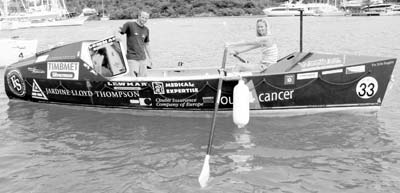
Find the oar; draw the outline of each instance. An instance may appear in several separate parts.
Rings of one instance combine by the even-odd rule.
[[[248,61],[242,58],[236,54],[233,54],[234,58],[235,57],[239,60],[244,63],[248,63]]]
[[[206,186],[210,176],[210,169],[209,162],[212,146],[216,121],[216,118],[219,105],[220,101],[221,93],[222,88],[223,78],[221,74],[224,73],[225,69],[226,58],[227,52],[227,48],[225,48],[223,58],[222,67],[219,71],[220,76],[219,78],[217,92],[214,108],[213,117],[211,127],[208,144],[207,150],[204,162],[201,173],[200,174],[198,180],[202,188]]]

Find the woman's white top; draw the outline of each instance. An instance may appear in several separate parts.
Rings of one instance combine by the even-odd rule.
[[[276,44],[275,43],[268,47],[265,45],[262,46],[261,51],[261,63],[266,64],[273,64],[277,62],[278,58],[278,49]]]

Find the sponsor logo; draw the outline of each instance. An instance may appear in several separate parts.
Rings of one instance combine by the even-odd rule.
[[[341,67],[340,69],[336,69],[332,70],[322,71],[321,75],[322,74],[323,75],[332,74],[339,73],[343,73],[343,69]]]
[[[209,96],[207,97],[202,97],[203,103],[214,103],[214,96]]]
[[[162,82],[152,82],[152,85],[154,94],[165,94],[165,91],[164,86]]]
[[[32,98],[40,99],[44,100],[48,100],[48,99],[45,94],[44,94],[42,90],[38,84],[35,79],[33,79],[32,92]]]
[[[297,74],[297,80],[312,79],[318,78],[318,72],[311,72],[309,73],[301,73]]]
[[[39,69],[38,69],[35,67],[28,67],[28,71],[32,72],[30,73],[39,74],[44,74],[45,72],[45,70]]]
[[[284,85],[291,85],[295,84],[295,76],[292,74],[288,74],[290,75],[285,75],[284,80]]]
[[[182,93],[199,93],[198,88],[195,87],[194,83],[190,82],[169,82],[165,84],[166,89],[165,90],[167,94]]]
[[[165,83],[165,87],[175,87],[173,88],[178,87],[194,87],[195,85],[193,83],[189,82],[172,82],[168,83]]]
[[[152,102],[151,98],[139,98],[139,102],[141,106],[149,106],[153,103]]]
[[[141,102],[139,100],[135,99],[130,99],[130,103],[133,104],[138,104]]]
[[[147,87],[147,82],[107,82],[107,86],[111,86],[112,87],[116,90],[143,90],[141,89]]]
[[[50,75],[51,78],[56,79],[73,79],[74,77],[74,73],[68,72],[51,72]]]
[[[357,66],[347,67],[346,70],[346,74],[362,73],[365,72],[365,65],[360,65],[362,66]]]
[[[79,74],[79,62],[48,62],[47,65],[47,78],[50,79],[59,79],[74,80],[78,80]]]
[[[6,75],[8,85],[12,93],[20,97],[21,97],[25,96],[26,92],[26,86],[21,74],[20,73],[18,70],[13,70],[9,72],[8,71],[7,77]]]

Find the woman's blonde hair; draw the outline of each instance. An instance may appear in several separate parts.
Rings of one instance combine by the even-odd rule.
[[[256,23],[256,28],[257,26],[257,24],[261,22],[262,23],[266,26],[266,33],[267,35],[271,35],[271,27],[268,21],[267,20],[262,18],[263,19],[258,19]],[[257,29],[256,31],[256,35],[258,36],[262,36],[258,31]]]

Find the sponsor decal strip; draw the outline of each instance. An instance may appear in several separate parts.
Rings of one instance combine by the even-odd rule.
[[[301,73],[297,74],[297,80],[313,79],[318,78],[318,72],[311,72],[309,73]]]
[[[336,69],[332,70],[322,71],[322,75],[333,74],[338,73],[342,73],[343,71],[343,69]]]

